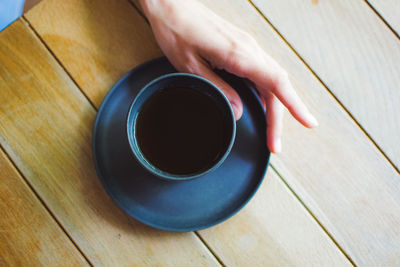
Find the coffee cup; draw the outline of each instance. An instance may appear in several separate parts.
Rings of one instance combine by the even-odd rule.
[[[157,177],[171,181],[187,181],[201,176],[213,171],[219,167],[227,157],[231,150],[234,142],[236,131],[236,123],[232,108],[228,100],[220,89],[208,80],[196,75],[184,73],[171,73],[155,79],[142,88],[131,104],[128,115],[126,125],[129,144],[132,152],[135,157],[142,166]]]

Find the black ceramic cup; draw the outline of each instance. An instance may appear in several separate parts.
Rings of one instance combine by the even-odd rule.
[[[234,143],[236,131],[236,124],[232,108],[228,100],[219,88],[209,81],[199,76],[185,73],[172,73],[160,77],[152,81],[143,87],[130,106],[126,124],[128,139],[132,153],[143,167],[156,176],[165,180],[174,181],[185,181],[199,177],[218,168],[227,157]],[[158,103],[162,103],[164,96],[172,93],[177,94],[178,103],[170,99],[170,106],[161,111]],[[183,167],[176,171],[171,169],[154,160],[158,156],[151,153],[161,155],[169,160],[173,165]],[[194,140],[190,139],[190,129],[186,129],[186,124],[206,130],[204,136],[200,131]],[[211,145],[210,150],[215,149],[214,144],[218,144],[217,153],[209,154],[205,153],[204,160],[201,153],[206,146],[199,146],[199,144]],[[193,105],[189,103],[179,103],[180,95],[197,95],[197,97],[192,97]],[[190,117],[189,123],[177,121],[184,115],[188,115],[194,111],[197,116]],[[204,117],[211,110],[218,111],[218,121],[213,116],[208,119]],[[203,107],[198,108],[198,114],[196,105],[201,105],[200,100],[205,101],[209,110],[203,110]],[[187,144],[182,144],[179,137],[167,139],[169,134],[174,133],[183,137],[181,141]],[[184,169],[191,163],[195,163],[201,166],[191,169]],[[143,129],[155,122],[154,129]],[[189,162],[193,159],[202,159],[197,162]],[[185,151],[185,155],[181,155],[179,151]],[[146,146],[153,146],[149,150]],[[199,120],[198,124],[195,119]],[[174,129],[169,129],[174,126]]]

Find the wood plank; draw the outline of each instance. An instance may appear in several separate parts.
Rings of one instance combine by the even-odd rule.
[[[399,36],[400,34],[400,1],[396,0],[367,0],[384,19]]]
[[[41,1],[42,0],[26,0],[24,6],[23,14],[24,13],[25,13]]]
[[[400,261],[400,196],[400,182],[399,175],[370,141],[365,136],[354,122],[343,110],[321,84],[285,43],[248,2],[243,0],[222,0],[218,1],[204,0],[202,2],[226,19],[252,34],[264,50],[271,54],[289,73],[296,89],[312,112],[317,115],[320,126],[311,131],[302,127],[289,116],[285,117],[283,138],[284,152],[271,158],[271,162],[291,187],[349,256],[359,265],[397,265]]]
[[[26,12],[25,17],[34,25],[41,25],[37,29],[46,43],[56,54],[57,58],[63,62],[68,62],[67,69],[80,87],[85,89],[85,92],[94,103],[98,107],[108,91],[121,76],[138,64],[149,60],[157,55],[162,55],[157,45],[153,41],[153,37],[148,25],[130,4],[126,0],[108,1],[100,1],[94,8],[92,2],[75,0],[66,2],[61,4],[54,0],[45,0],[34,7],[33,12]]]
[[[211,229],[200,231],[201,235],[211,248],[227,266],[351,266],[350,263],[302,206],[274,171],[270,169],[265,180],[253,200],[237,215],[231,219]]]
[[[303,241],[314,249],[307,251],[297,244],[293,242],[292,235],[285,235],[286,228],[270,234],[270,238],[276,242],[270,244],[268,239],[262,239],[259,249],[251,252],[247,258],[254,257],[258,257],[262,261],[277,265],[283,263],[287,263],[288,256],[291,262],[318,262],[329,261],[343,265],[347,264],[346,260],[339,250],[328,237],[324,234],[320,228],[307,214],[293,198],[290,192],[284,189],[277,179],[276,175],[272,175],[269,179],[274,179],[273,183],[268,181],[263,186],[264,189],[259,193],[261,201],[268,200],[267,207],[271,207],[271,202],[269,198],[269,192],[279,186],[281,194],[275,194],[275,201],[282,202],[284,206],[294,214],[284,214],[288,222],[294,222],[298,221],[308,229],[306,236],[301,228],[292,226],[293,230],[291,233],[299,239],[303,237]],[[46,36],[50,36],[59,31],[57,27],[48,28],[48,25],[56,25],[50,19],[62,21],[67,18],[72,22],[69,26],[70,31],[66,34],[71,38],[75,39],[80,36],[79,23],[73,23],[81,20],[80,15],[85,12],[65,7],[59,9],[63,12],[54,13],[56,3],[52,4],[52,1],[47,1],[45,6],[28,14],[27,18],[33,26],[47,43]],[[242,254],[242,247],[236,242],[236,246],[228,243],[235,239],[236,234],[232,236],[232,232],[223,231],[224,227],[219,230],[210,232],[205,231],[200,233],[206,240],[210,246],[214,247],[214,240],[220,238],[223,242],[219,243],[218,257],[224,262],[235,262],[241,265],[245,265],[245,258]],[[74,59],[70,63],[70,59],[75,57],[74,52],[67,49],[60,44],[56,45],[50,42],[48,45],[74,78],[80,75],[79,70],[75,68]],[[242,231],[249,231],[247,235],[255,240],[259,240],[259,234],[256,230],[261,225],[259,220],[253,221],[252,217],[247,223],[248,228],[241,227]],[[299,259],[287,255],[285,258],[281,258],[277,255],[264,255],[264,253],[258,255],[261,251],[269,248],[282,253],[297,255]],[[148,46],[149,51],[146,53],[153,53],[154,58],[159,55],[159,50],[154,48],[156,42],[152,38],[147,41],[154,43]],[[90,11],[103,18],[103,12],[108,9],[100,6],[98,9],[94,8]],[[140,63],[131,58],[125,58],[126,62],[122,64],[126,66],[133,63],[136,64]],[[108,90],[107,84],[96,84],[95,87],[103,91]],[[242,215],[236,223],[230,225],[234,227],[240,227],[237,222],[244,223],[245,219]],[[141,39],[141,35],[131,35],[131,38],[135,38],[139,42]],[[82,47],[89,47],[96,44],[90,43],[82,43]],[[113,42],[111,37],[105,47],[110,47]],[[99,0],[98,5],[105,5],[109,2]],[[264,204],[260,206],[256,205],[259,212],[263,212],[260,208],[265,208]],[[84,82],[80,84],[83,90],[87,90]],[[84,62],[89,62],[90,58],[81,58]],[[135,19],[130,16],[125,18],[126,20]],[[121,47],[118,49],[130,49],[129,46],[125,48]],[[146,26],[146,30],[150,33],[150,28]],[[101,61],[101,58],[92,61],[94,62]],[[67,38],[60,35],[59,39]],[[75,28],[78,33],[74,36]],[[48,18],[42,14],[49,14]],[[145,36],[152,36],[148,32]],[[128,4],[123,8],[129,8]],[[129,71],[128,67],[124,72]],[[104,54],[99,51],[99,55]],[[249,228],[254,228],[251,232]],[[267,222],[266,226],[271,225]],[[299,254],[303,254],[300,258]],[[52,10],[51,14],[48,11]],[[51,15],[55,16],[50,18]],[[43,23],[47,24],[42,26]]]
[[[192,265],[201,266],[215,266],[219,264],[194,233],[175,234],[149,228],[131,218],[115,205],[103,189],[94,169],[91,153],[91,132],[96,113],[91,105],[28,26],[21,21],[18,21],[0,34],[0,104],[0,142],[10,156],[75,242],[94,265],[155,265],[178,266]]]
[[[400,43],[398,39],[364,1],[349,1],[345,0],[333,1],[313,1],[307,1],[297,0],[269,1],[253,0],[254,3],[317,74],[372,138],[397,167],[400,168],[400,149],[398,149],[400,126],[399,116],[400,112]]]
[[[89,265],[85,259],[44,207],[24,181],[1,150],[0,151],[0,171],[1,175],[0,198],[0,266],[47,266],[51,265],[64,266],[85,266]]]

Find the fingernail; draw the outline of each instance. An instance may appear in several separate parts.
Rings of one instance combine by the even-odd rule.
[[[275,153],[280,153],[282,149],[282,146],[281,139],[277,139],[279,140],[276,140],[274,149],[275,151]]]
[[[307,118],[307,120],[309,124],[311,127],[315,127],[319,125],[317,119],[310,113],[308,113]]]

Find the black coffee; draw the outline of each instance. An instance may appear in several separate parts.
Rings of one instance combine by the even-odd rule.
[[[228,125],[223,120],[223,115],[220,109],[212,98],[196,90],[187,88],[168,88],[154,94],[145,103],[139,113],[136,128],[136,134],[139,147],[146,159],[157,168],[163,171],[173,174],[189,174],[201,171],[212,166],[220,157],[226,147],[229,140],[228,134],[226,129]]]

